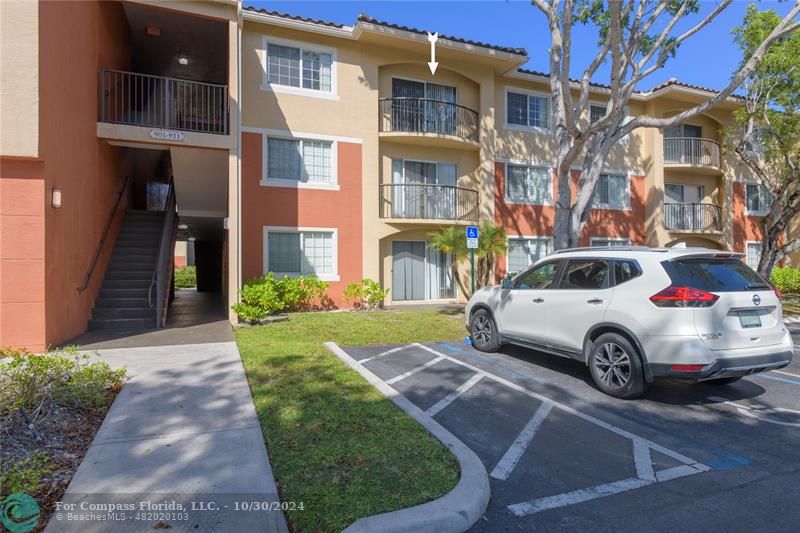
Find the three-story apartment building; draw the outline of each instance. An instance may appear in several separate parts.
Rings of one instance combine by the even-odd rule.
[[[241,6],[240,2],[137,2],[5,2],[0,5],[3,44],[2,101],[2,283],[0,345],[24,345],[36,349],[65,340],[89,327],[151,327],[163,324],[168,298],[171,247],[176,238],[192,238],[200,290],[221,290],[230,305],[244,281],[268,272],[284,275],[313,274],[330,283],[328,295],[335,306],[347,306],[341,295],[347,285],[370,277],[389,289],[386,304],[463,300],[450,275],[450,257],[427,246],[431,232],[444,226],[466,226],[490,219],[508,232],[508,252],[499,262],[497,277],[520,270],[552,250],[555,189],[547,75],[521,68],[529,59],[524,50],[440,35],[437,44],[438,70],[430,73],[427,32],[361,16],[351,27]],[[639,129],[615,145],[601,178],[594,209],[582,236],[584,245],[642,244],[664,247],[681,243],[747,252],[749,262],[757,261],[766,195],[720,148],[720,131],[740,102],[732,97],[710,112],[669,130]],[[712,95],[712,91],[671,80],[631,99],[629,115],[672,116]],[[590,119],[604,113],[608,89],[594,84]]]

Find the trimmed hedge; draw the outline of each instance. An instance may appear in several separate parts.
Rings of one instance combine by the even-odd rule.
[[[176,267],[174,278],[176,288],[192,288],[196,287],[196,266],[185,266],[183,267]]]
[[[771,274],[770,281],[781,293],[788,294],[800,294],[800,268],[786,267],[775,267]]]
[[[240,292],[241,302],[231,307],[243,321],[254,323],[280,312],[331,308],[333,304],[325,293],[329,284],[312,276],[287,277],[277,278],[271,272],[266,275],[246,281]]]

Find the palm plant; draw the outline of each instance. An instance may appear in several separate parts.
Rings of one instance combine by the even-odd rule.
[[[495,225],[490,220],[484,220],[480,225],[478,247],[476,250],[476,255],[478,259],[476,271],[476,287],[483,287],[491,283],[495,265],[495,260],[498,255],[504,255],[507,251],[507,235],[504,229]]]
[[[494,225],[489,219],[480,223],[478,247],[475,251],[477,260],[475,277],[476,289],[489,284],[494,270],[496,256],[505,254],[507,249],[506,233],[504,229]],[[469,287],[465,283],[460,274],[458,265],[469,258],[469,250],[466,246],[465,227],[450,226],[441,228],[437,231],[429,233],[430,240],[429,247],[450,254],[452,276],[463,294],[470,295]]]
[[[464,228],[452,226],[442,228],[428,234],[431,240],[427,246],[445,253],[450,254],[451,262],[450,267],[453,278],[464,295],[469,293],[468,288],[465,286],[458,269],[458,264],[469,256],[469,252],[466,243]]]

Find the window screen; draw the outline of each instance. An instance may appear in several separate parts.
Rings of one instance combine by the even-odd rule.
[[[286,46],[270,43],[267,47],[267,78],[269,82],[275,84],[331,92],[331,80],[332,58],[331,54],[306,50],[296,47]]]

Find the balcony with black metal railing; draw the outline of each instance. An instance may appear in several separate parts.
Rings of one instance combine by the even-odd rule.
[[[229,131],[228,106],[228,86],[224,85],[108,69],[100,71],[100,99],[99,122],[220,135],[227,135]]]
[[[468,224],[477,222],[479,215],[479,195],[478,190],[452,185],[412,184],[380,184],[380,218],[385,219],[395,219],[408,222],[445,221],[456,224]]]
[[[691,232],[718,233],[722,231],[722,226],[721,207],[715,204],[701,203],[664,203],[664,216],[665,228],[672,232]]]
[[[668,167],[672,166],[684,168],[689,167],[716,172],[720,172],[720,145],[715,141],[709,139],[686,137],[665,137],[663,146],[664,156],[664,165]]]
[[[456,103],[426,98],[406,97],[394,97],[379,99],[379,137],[389,137],[399,142],[409,142],[427,144],[435,146],[478,149],[480,140],[479,127],[480,121],[478,112]]]

